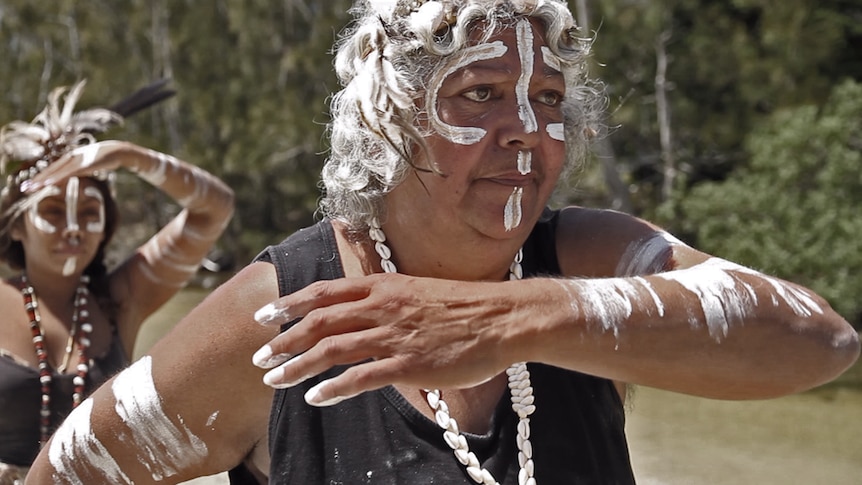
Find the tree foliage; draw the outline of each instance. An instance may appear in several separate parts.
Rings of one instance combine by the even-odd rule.
[[[837,86],[824,106],[808,105],[778,111],[748,137],[746,145],[751,154],[750,165],[735,171],[726,181],[699,184],[681,201],[685,231],[695,235],[699,246],[706,251],[793,281],[803,281],[829,300],[840,313],[858,322],[862,312],[858,297],[862,292],[862,244],[862,217],[859,212],[862,201],[862,84],[848,81]]]

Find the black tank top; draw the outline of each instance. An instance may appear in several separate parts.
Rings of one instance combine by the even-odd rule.
[[[20,466],[29,466],[39,453],[41,385],[38,370],[20,363],[7,355],[0,355],[0,462]],[[93,360],[87,375],[85,392],[89,394],[105,381],[129,364],[119,338],[115,333],[110,347],[106,354]],[[55,372],[52,377],[51,398],[51,427],[53,431],[72,410],[72,396],[74,392],[73,374],[59,374]]]
[[[272,406],[269,428],[271,462],[270,483],[295,485],[364,484],[474,484],[443,439],[443,430],[413,407],[392,387],[365,393],[330,407],[316,408],[305,403],[303,395],[311,386],[342,371],[340,366],[292,388],[276,390]],[[624,429],[626,416],[612,381],[546,365],[529,363],[537,410],[531,417],[532,440],[537,482],[544,485],[573,484],[634,484]],[[315,281],[344,277],[332,226],[325,220],[294,234],[278,245],[267,248],[257,259],[275,264],[281,295],[289,294]],[[516,485],[519,468],[515,440],[517,420],[506,394],[497,405],[489,433],[485,435],[465,434],[470,449],[502,485]],[[559,275],[555,246],[555,228],[558,212],[547,211],[524,246],[524,275]]]

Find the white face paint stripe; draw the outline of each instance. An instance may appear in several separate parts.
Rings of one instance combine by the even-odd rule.
[[[42,199],[50,196],[59,195],[61,192],[57,186],[49,186],[42,189],[32,196],[28,213],[29,218],[36,229],[45,233],[50,234],[56,233],[58,229],[52,224],[40,216],[38,212],[38,206]]]
[[[62,479],[62,483],[77,484],[93,483],[86,481],[78,475],[77,467],[84,465],[101,473],[105,480],[98,480],[102,483],[131,483],[112,456],[92,432],[90,422],[93,404],[93,399],[87,399],[76,407],[54,434],[48,453],[49,461],[53,467],[58,478]]]
[[[453,143],[467,145],[478,143],[488,133],[484,129],[477,127],[460,127],[447,124],[440,119],[437,104],[437,99],[439,90],[446,78],[459,69],[475,62],[502,57],[509,50],[500,40],[495,42],[466,48],[453,64],[433,78],[430,83],[431,89],[431,96],[427,104],[430,108],[429,119],[432,125],[439,134]]]
[[[534,65],[533,38],[533,34],[532,25],[525,19],[520,19],[516,27],[518,51],[521,63],[521,72],[516,87],[516,95],[518,102],[518,114],[524,126],[527,133],[532,133],[538,131],[538,124],[529,97],[529,87],[533,72]]]
[[[116,401],[115,410],[128,426],[130,433],[122,439],[129,451],[136,450],[141,464],[147,468],[155,481],[175,475],[179,470],[201,462],[206,458],[208,451],[204,442],[184,426],[177,427],[166,415],[161,405],[161,400],[153,382],[151,357],[144,356],[118,375],[113,383],[112,388]]]
[[[62,269],[63,276],[69,276],[74,273],[77,263],[78,258],[73,256],[67,258]]]
[[[546,126],[546,131],[550,138],[559,141],[564,142],[565,140],[564,123],[548,123]]]
[[[522,150],[518,152],[517,164],[519,173],[523,175],[528,175],[531,171],[531,156],[532,152]]]
[[[77,177],[71,177],[68,181],[66,187],[65,201],[66,203],[66,228],[70,231],[75,231],[79,230],[77,216],[80,182]]]
[[[99,217],[97,221],[93,222],[88,222],[85,228],[86,231],[93,233],[100,233],[104,232],[105,226],[105,202],[102,193],[94,187],[89,186],[84,189],[84,194],[87,196],[98,200],[100,204],[99,211]]]
[[[515,187],[509,197],[504,210],[504,225],[506,231],[510,231],[519,226],[522,218],[522,210],[521,203],[523,191],[523,187]]]
[[[541,46],[540,48],[543,60],[546,65],[562,73],[562,65],[560,57],[553,53],[549,47],[545,46]],[[563,142],[565,141],[564,123],[548,123],[546,126],[546,131],[551,139]]]

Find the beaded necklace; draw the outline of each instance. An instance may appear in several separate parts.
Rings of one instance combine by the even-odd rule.
[[[21,278],[21,292],[23,296],[25,309],[29,317],[33,343],[38,360],[42,396],[41,400],[40,423],[40,446],[44,445],[50,437],[51,413],[50,408],[52,376],[52,371],[45,346],[45,339],[41,324],[38,301],[33,287],[29,283],[25,273]],[[74,387],[73,398],[73,408],[81,403],[85,389],[86,377],[89,371],[87,351],[90,345],[89,335],[92,331],[92,325],[88,322],[89,313],[87,309],[89,276],[82,275],[79,286],[76,291],[70,336],[67,342],[64,363],[57,368],[60,373],[64,372],[70,358],[74,343],[78,344],[78,362],[75,376],[73,380]]]
[[[516,440],[518,449],[519,472],[518,483],[522,485],[536,485],[532,448],[530,440],[530,415],[536,411],[529,373],[525,362],[519,362],[511,365],[507,370],[508,383],[513,410],[519,417]],[[435,389],[424,389],[426,401],[435,414],[435,421],[444,431],[443,436],[446,443],[453,451],[457,460],[466,467],[467,473],[474,482],[484,485],[500,485],[487,469],[482,467],[474,453],[470,451],[465,437],[461,432],[455,419],[450,416],[448,406],[442,398],[442,391]],[[381,258],[381,266],[385,272],[396,273],[397,269],[391,261],[391,251],[385,243],[386,238],[376,218],[372,218],[369,229],[370,238],[374,241],[376,251]],[[524,252],[520,249],[510,267],[509,280],[518,280],[523,277],[522,262]]]

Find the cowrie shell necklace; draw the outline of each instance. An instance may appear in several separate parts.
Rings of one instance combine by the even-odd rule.
[[[520,468],[518,478],[519,485],[536,485],[532,448],[530,440],[530,415],[536,411],[529,372],[525,362],[520,362],[511,365],[507,370],[508,384],[511,396],[512,408],[519,418],[517,429],[516,443],[519,451],[518,458]],[[474,482],[484,485],[500,485],[487,468],[482,467],[474,453],[469,450],[466,438],[461,432],[455,419],[450,416],[448,406],[442,398],[442,391],[435,389],[423,389],[427,403],[434,412],[436,424],[444,430],[443,437],[447,445],[452,449],[457,460],[466,467],[467,473]],[[381,258],[381,266],[385,272],[396,273],[397,269],[391,261],[391,249],[385,244],[386,238],[376,218],[372,218],[369,225],[369,236],[375,244],[375,250]],[[522,263],[523,253],[521,248],[510,267],[510,280],[517,280],[523,277]]]

